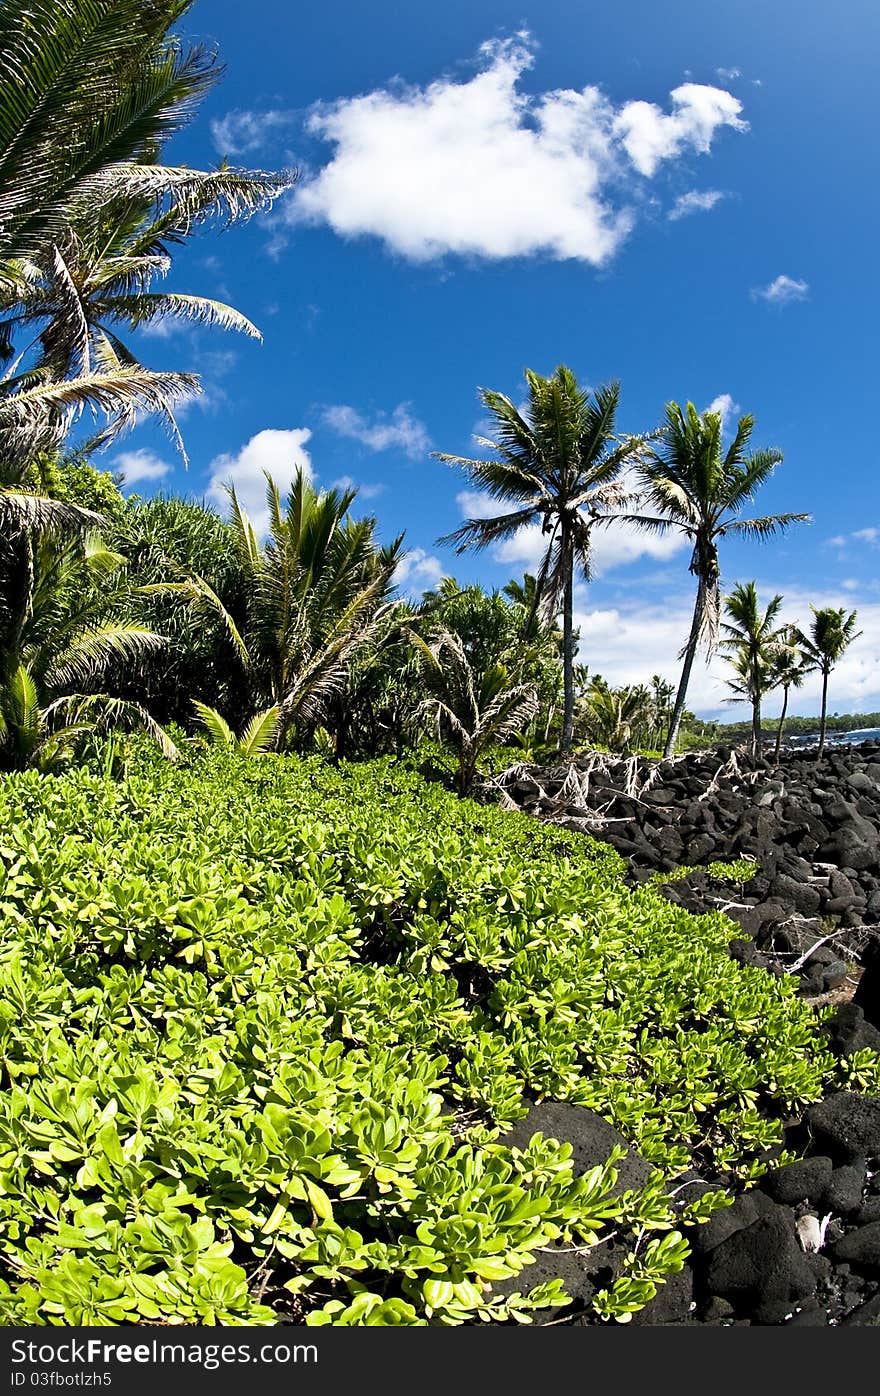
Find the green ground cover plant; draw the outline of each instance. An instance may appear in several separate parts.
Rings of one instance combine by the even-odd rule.
[[[278,1323],[405,1325],[525,1321],[565,1300],[557,1285],[529,1286],[529,1264],[539,1246],[599,1244],[612,1231],[633,1238],[625,1273],[593,1301],[598,1320],[626,1320],[686,1258],[688,1227],[723,1199],[721,1194],[674,1214],[665,1188],[693,1162],[727,1179],[754,1177],[762,1151],[779,1140],[783,1116],[846,1081],[791,983],[733,963],[725,952],[733,927],[722,915],[689,916],[649,888],[625,889],[619,856],[582,836],[463,799],[391,759],[337,768],[318,760],[199,750],[175,764],[137,753],[119,780],[83,767],[53,778],[23,771],[0,784],[0,1321],[7,1324]],[[499,1133],[540,1097],[581,1103],[604,1114],[657,1166],[654,1180],[639,1191],[614,1192],[616,1157],[583,1177],[573,1177],[570,1146],[536,1135],[524,1150],[498,1144]],[[861,1053],[857,1085],[880,1089],[880,1059]],[[492,1282],[514,1277],[516,1294],[493,1295]]]

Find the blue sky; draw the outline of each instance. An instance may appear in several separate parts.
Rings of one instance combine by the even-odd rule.
[[[878,144],[876,63],[880,16],[875,0],[853,0],[834,8],[809,0],[744,0],[710,7],[698,0],[620,0],[612,7],[575,0],[446,0],[443,6],[339,0],[332,6],[292,7],[280,0],[200,0],[187,19],[186,34],[218,44],[227,72],[170,154],[201,167],[226,154],[235,164],[299,167],[301,182],[266,216],[222,234],[202,233],[175,259],[171,286],[227,299],[261,326],[262,345],[217,330],[143,336],[142,353],[151,366],[199,370],[206,394],[184,414],[188,473],[159,429],[146,423],[105,456],[142,495],[161,488],[223,501],[221,482],[232,477],[258,510],[262,467],[284,480],[302,462],[323,486],[351,478],[386,538],[406,530],[405,587],[417,592],[445,573],[497,586],[534,564],[536,540],[526,535],[503,556],[455,556],[436,542],[469,511],[464,478],[430,457],[432,448],[470,455],[481,418],[477,386],[498,388],[520,401],[525,366],[547,374],[564,361],[587,383],[622,380],[621,429],[639,431],[656,425],[669,398],[756,416],[755,444],[779,446],[786,459],[761,498],[759,512],[803,509],[815,517],[777,545],[728,545],[722,559],[726,583],[754,578],[765,598],[782,591],[790,618],[808,619],[808,603],[856,606],[864,633],[833,679],[832,710],[880,709],[880,494],[876,481]],[[596,579],[576,593],[582,661],[618,683],[676,671],[693,597],[684,544],[610,533],[597,547]],[[745,715],[725,704],[718,663],[695,673],[691,701],[698,712]],[[816,685],[798,695],[795,711],[815,711]]]

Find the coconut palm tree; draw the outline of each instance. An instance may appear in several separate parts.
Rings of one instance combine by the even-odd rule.
[[[666,757],[674,753],[684,710],[693,662],[701,641],[710,655],[717,648],[720,620],[720,585],[719,540],[731,535],[764,541],[809,518],[808,514],[792,513],[746,518],[740,515],[782,460],[782,453],[775,449],[748,450],[755,419],[747,414],[740,418],[730,446],[723,450],[721,415],[707,411],[701,415],[690,401],[684,408],[671,401],[666,407],[661,446],[643,453],[636,467],[646,505],[658,511],[654,516],[631,514],[632,521],[652,531],[681,530],[694,545],[688,570],[697,578],[697,590],[690,633],[681,655],[683,666],[665,746]]]
[[[541,606],[538,591],[537,579],[533,574],[525,572],[522,582],[513,579],[503,587],[503,594],[516,604],[522,607],[525,617],[522,630],[523,640],[527,642],[533,642],[543,638],[551,641],[556,647],[561,658],[563,645],[563,634],[558,625],[558,615],[547,615],[547,606]],[[575,634],[575,644],[578,638]]]
[[[746,698],[752,705],[752,725],[751,750],[754,755],[761,755],[762,746],[761,706],[764,695],[775,686],[776,666],[781,640],[781,629],[774,625],[783,601],[781,594],[776,594],[761,612],[754,582],[737,584],[723,602],[729,620],[722,622],[722,630],[726,633],[720,644],[732,653],[731,664],[737,677],[727,683],[738,698]]]
[[[228,220],[266,206],[293,179],[222,168],[207,172],[158,164],[162,144],[190,120],[196,105],[221,74],[214,53],[185,45],[167,31],[191,9],[192,0],[5,0],[0,14],[0,301],[7,312],[39,266],[52,274],[58,306],[65,302],[59,337],[80,342],[77,369],[60,380],[51,364],[13,365],[0,385],[0,451],[7,474],[16,462],[21,471],[34,450],[57,445],[76,416],[86,409],[106,416],[117,431],[126,428],[144,413],[166,412],[199,390],[196,375],[153,373],[125,360],[106,342],[87,354],[88,329],[78,320],[77,299],[67,283],[67,233],[121,200],[155,202],[158,217],[170,212],[178,236],[211,213]],[[64,521],[59,507],[22,498],[6,480],[0,520],[17,518],[23,526]],[[0,357],[11,358],[12,345],[6,332]]]
[[[222,74],[214,51],[185,44],[168,31],[192,9],[193,0],[5,0],[0,10],[0,263],[36,257],[61,236],[83,208],[99,206],[121,194],[172,198],[179,212],[200,219],[209,188],[233,216],[262,206],[279,183],[277,176],[247,174],[222,167],[212,172],[162,166],[155,153],[190,120],[197,105]]]
[[[423,675],[431,693],[419,707],[418,713],[434,716],[440,735],[450,734],[458,752],[458,789],[463,796],[472,790],[480,755],[491,745],[502,744],[514,734],[522,731],[536,714],[539,696],[533,686],[522,682],[518,671],[499,661],[478,669],[470,661],[459,636],[442,626],[428,643],[412,631],[411,638],[423,658]]]
[[[477,438],[477,444],[493,453],[493,459],[479,460],[437,452],[438,459],[463,467],[473,485],[509,508],[505,512],[469,520],[441,541],[455,542],[458,553],[470,548],[481,549],[513,537],[524,527],[539,525],[546,543],[534,590],[533,608],[544,608],[548,620],[561,608],[563,620],[564,703],[560,749],[564,754],[571,750],[574,716],[574,665],[573,588],[576,574],[590,578],[592,534],[595,524],[624,502],[626,494],[620,479],[625,468],[643,452],[646,438],[616,435],[615,428],[621,385],[615,381],[592,392],[580,386],[570,368],[560,365],[552,376],[545,378],[527,369],[528,404],[523,414],[504,393],[481,388],[480,400],[493,416],[497,439]]]
[[[271,745],[282,751],[294,726],[312,730],[345,682],[349,662],[358,649],[368,642],[387,609],[386,601],[400,557],[402,536],[383,548],[374,540],[375,518],[353,520],[347,515],[357,490],[319,492],[299,469],[284,503],[273,479],[266,475],[269,534],[264,544],[231,487],[233,532],[246,595],[244,620],[240,627],[226,614],[227,631],[246,673],[253,711],[265,714],[266,708],[278,708]],[[213,614],[225,612],[213,591],[197,578],[178,584],[193,602],[201,601]]]
[[[820,757],[824,749],[826,736],[828,680],[831,672],[851,643],[861,635],[855,628],[858,613],[854,610],[846,615],[844,609],[811,607],[813,618],[808,632],[797,631],[797,642],[801,647],[809,670],[822,673],[822,689],[819,752]]]
[[[782,628],[779,634],[778,646],[772,665],[773,688],[783,688],[783,703],[776,733],[774,748],[774,760],[778,761],[787,712],[790,688],[800,688],[809,670],[809,666],[799,645],[797,627],[790,625]]]
[[[17,770],[31,764],[49,770],[62,763],[74,744],[89,732],[117,725],[134,725],[147,729],[168,756],[176,755],[174,744],[141,703],[113,694],[116,673],[140,655],[164,644],[163,636],[122,618],[130,592],[122,558],[108,549],[96,535],[60,537],[48,532],[20,531],[0,543],[0,765]]]
[[[0,291],[0,349],[13,346],[16,334],[27,333],[36,356],[29,371],[4,382],[6,396],[34,375],[45,375],[52,381],[78,380],[97,371],[146,370],[130,347],[120,339],[118,329],[180,320],[232,329],[261,340],[260,331],[239,311],[212,298],[151,289],[155,280],[170,271],[172,245],[183,241],[191,227],[192,213],[172,206],[157,210],[154,199],[122,196],[107,203],[78,213],[78,225],[67,228],[39,260],[21,260],[8,266],[10,274]],[[159,406],[185,456],[170,399]],[[204,196],[212,201],[199,211],[208,217],[217,201],[207,189]],[[112,418],[106,438],[118,429]]]
[[[612,690],[602,681],[591,684],[582,702],[579,714],[587,737],[614,752],[627,754],[642,733],[648,733],[653,715],[653,703],[649,690],[643,686],[626,686]]]
[[[651,676],[650,687],[654,716],[651,735],[651,744],[659,746],[665,739],[671,717],[672,703],[675,696],[675,686],[662,678],[662,676],[656,674]]]

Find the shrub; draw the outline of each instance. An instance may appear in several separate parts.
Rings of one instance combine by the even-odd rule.
[[[663,1187],[693,1160],[726,1175],[752,1176],[762,1151],[780,1139],[783,1114],[821,1096],[837,1072],[792,984],[734,964],[725,953],[732,925],[719,914],[694,919],[648,889],[625,890],[619,856],[579,835],[465,801],[389,761],[333,769],[319,761],[213,752],[173,766],[135,755],[119,783],[81,769],[54,779],[26,771],[0,784],[0,1063],[0,1320],[7,1324],[221,1323],[450,1324],[483,1320],[521,1321],[562,1298],[556,1286],[529,1287],[528,1268],[539,1245],[596,1243],[611,1230],[641,1235],[624,1276],[594,1299],[597,1318],[627,1318],[684,1259],[686,1227],[701,1211],[674,1213]],[[564,1099],[600,1110],[657,1166],[656,1178],[643,1190],[613,1195],[615,1160],[576,1179],[568,1146],[535,1135],[525,1151],[498,1145],[499,1128],[525,1114],[527,1097]],[[876,1089],[879,1063],[868,1053],[858,1081]],[[493,1296],[492,1281],[517,1276],[514,1297]]]

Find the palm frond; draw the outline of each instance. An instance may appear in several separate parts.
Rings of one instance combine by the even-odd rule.
[[[243,755],[250,756],[260,755],[271,749],[276,739],[280,721],[280,710],[277,704],[253,716],[238,741],[238,746]]]
[[[213,744],[222,747],[235,747],[236,739],[232,730],[229,725],[217,710],[198,700],[193,699],[192,704],[202,724],[205,728]]]

